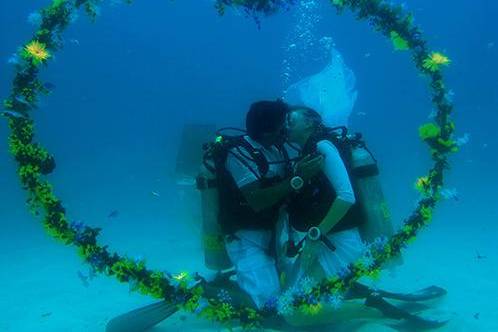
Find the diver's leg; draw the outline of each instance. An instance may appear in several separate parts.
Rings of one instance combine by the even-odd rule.
[[[254,303],[258,308],[262,308],[267,301],[273,297],[279,296],[280,288],[280,284],[274,258],[267,254],[271,233],[269,234],[264,231],[248,231],[241,234],[239,231],[237,237],[226,243],[227,253],[235,268],[237,277],[237,283],[252,299]]]

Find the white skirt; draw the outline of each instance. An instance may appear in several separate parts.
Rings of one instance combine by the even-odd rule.
[[[327,278],[339,275],[345,274],[348,265],[363,256],[365,252],[365,245],[362,241],[357,227],[351,229],[329,234],[327,237],[334,246],[336,250],[332,250],[324,245],[319,246],[316,255],[315,265],[307,272],[301,267],[299,255],[293,258],[286,257],[280,249],[282,253],[279,258],[279,268],[287,277],[288,283],[286,283],[285,288],[292,287],[303,277],[311,275],[314,278]],[[281,231],[278,243],[282,246],[289,238],[288,232],[291,232],[291,238],[296,245],[306,236],[307,232],[300,232],[289,226],[284,226]]]

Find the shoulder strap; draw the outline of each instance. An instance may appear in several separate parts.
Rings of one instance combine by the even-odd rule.
[[[257,149],[245,139],[241,137],[240,145],[236,147],[239,153],[242,158],[237,158],[255,174],[258,179],[260,179],[266,175],[269,169],[269,165],[267,160],[263,153],[258,149]],[[253,169],[249,164],[247,160],[254,162],[258,170],[259,174],[256,174]],[[249,154],[249,156],[245,155],[240,149],[240,147],[244,148]]]

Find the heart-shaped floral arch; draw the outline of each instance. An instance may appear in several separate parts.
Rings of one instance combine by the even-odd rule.
[[[53,53],[62,47],[62,33],[70,23],[72,15],[82,7],[93,21],[96,17],[97,7],[104,0],[53,0],[49,6],[40,10],[41,23],[31,40],[22,46],[17,55],[16,70],[10,95],[4,102],[4,115],[8,120],[10,130],[9,143],[10,152],[18,163],[18,173],[22,184],[28,193],[28,205],[34,214],[43,218],[43,224],[48,234],[66,244],[75,246],[83,259],[97,272],[116,277],[120,282],[129,282],[140,293],[162,299],[180,306],[184,309],[223,323],[239,320],[243,326],[257,326],[265,316],[278,314],[277,305],[270,305],[261,310],[242,306],[236,306],[220,298],[209,298],[203,295],[203,285],[191,286],[191,277],[185,273],[175,275],[147,269],[144,261],[136,260],[109,252],[106,246],[98,243],[97,239],[100,229],[68,221],[62,201],[54,195],[52,186],[44,177],[55,169],[55,160],[43,146],[34,141],[34,123],[30,116],[40,94],[48,94],[49,90],[38,77],[40,68],[48,63]],[[382,0],[329,0],[339,14],[348,9],[353,12],[358,20],[366,20],[374,29],[391,39],[395,50],[411,52],[413,62],[417,68],[428,80],[432,101],[437,111],[434,122],[424,124],[419,127],[419,136],[429,146],[433,164],[426,176],[418,178],[415,185],[422,195],[418,205],[409,217],[404,220],[403,227],[391,238],[378,241],[371,245],[365,256],[349,266],[347,272],[314,285],[304,294],[292,296],[287,303],[288,307],[312,314],[319,309],[322,301],[338,299],[356,280],[363,276],[377,277],[383,263],[400,253],[407,243],[414,239],[418,231],[431,220],[433,210],[439,198],[443,182],[443,173],[448,167],[447,158],[449,154],[458,150],[456,143],[453,139],[454,125],[450,118],[453,108],[443,80],[442,68],[451,62],[444,54],[429,50],[419,28],[413,24],[413,16],[404,12],[401,6],[392,5]],[[293,5],[297,0],[217,0],[215,8],[221,16],[227,7],[240,7],[259,22],[259,17],[272,14],[285,7]],[[122,0],[129,4],[133,0]]]

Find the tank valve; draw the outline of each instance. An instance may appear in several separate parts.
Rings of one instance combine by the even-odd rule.
[[[315,226],[309,229],[307,235],[310,240],[315,241],[319,240],[321,237],[321,232],[319,228]]]
[[[291,178],[290,183],[291,187],[296,191],[300,190],[303,186],[304,184],[304,180],[299,176],[295,176]]]

